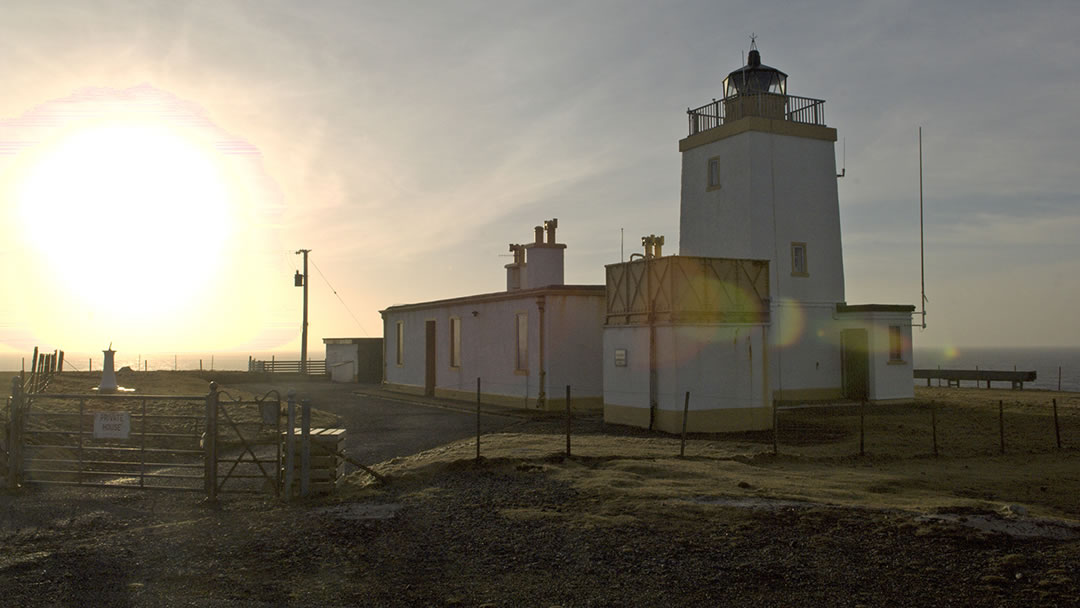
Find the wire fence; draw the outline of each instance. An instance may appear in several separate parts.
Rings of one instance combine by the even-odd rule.
[[[963,457],[1002,454],[1031,454],[1078,447],[1080,443],[1080,403],[1076,397],[1061,399],[1050,397],[1038,400],[1014,401],[999,400],[995,403],[988,400],[961,403],[956,400],[940,402],[935,400],[893,405],[858,404],[834,406],[777,407],[774,446],[776,452],[810,457],[861,456],[913,457],[946,455]]]
[[[1080,394],[1073,393],[1025,395],[1022,399],[994,399],[967,394],[949,395],[941,390],[942,400],[921,398],[907,403],[885,404],[856,403],[791,405],[775,407],[771,429],[730,433],[694,432],[692,422],[695,409],[702,406],[689,391],[680,398],[681,431],[654,434],[670,439],[678,438],[678,456],[693,455],[694,442],[738,441],[761,445],[762,450],[792,456],[829,459],[855,457],[887,458],[966,457],[1042,453],[1080,448]],[[592,396],[567,387],[549,387],[547,397],[565,402],[566,455],[571,454],[572,436],[586,429],[588,434],[626,434],[629,429],[603,424],[593,412],[591,424],[574,408],[574,400]],[[481,456],[482,435],[481,408],[491,387],[477,379],[475,387],[477,420],[477,459]],[[549,410],[549,417],[557,417],[559,412]]]

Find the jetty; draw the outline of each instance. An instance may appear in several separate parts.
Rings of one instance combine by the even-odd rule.
[[[1013,390],[1023,390],[1023,382],[1031,382],[1036,380],[1036,371],[977,370],[935,369],[914,369],[914,379],[926,379],[927,386],[931,386],[931,379],[942,379],[947,381],[949,387],[959,387],[961,381],[974,381],[978,387],[981,382],[986,382],[986,388],[991,388],[991,382],[1010,382]]]

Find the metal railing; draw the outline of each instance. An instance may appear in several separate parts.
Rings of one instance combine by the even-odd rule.
[[[250,360],[248,371],[253,372],[276,373],[302,373],[302,362],[299,360],[277,360],[272,358],[270,361],[258,360]],[[306,363],[306,375],[326,375],[328,371],[325,360],[309,360]]]
[[[688,135],[694,135],[747,116],[756,116],[805,124],[825,126],[824,105],[823,100],[771,93],[757,93],[729,97],[717,100],[695,109],[688,109]]]

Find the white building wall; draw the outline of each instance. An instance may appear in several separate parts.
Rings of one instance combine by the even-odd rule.
[[[610,326],[603,329],[603,392],[605,405],[612,405],[617,407],[640,408],[648,409],[650,405],[649,386],[650,365],[649,360],[649,328],[645,326]],[[616,366],[616,351],[621,349],[626,351],[626,366]]]
[[[691,392],[690,411],[762,407],[769,404],[763,401],[764,349],[762,339],[764,335],[761,326],[674,325],[657,327],[658,385],[658,409],[682,412],[686,390]]]
[[[840,226],[833,141],[754,130],[749,130],[683,151],[679,255],[761,259],[770,259],[772,298],[791,298],[809,302],[844,302],[844,283]],[[793,242],[806,243],[809,277],[792,276],[791,246]],[[707,181],[709,161],[712,157],[719,160],[720,186],[710,191]],[[822,128],[822,132],[836,134],[832,130]]]
[[[325,357],[326,369],[330,372],[332,381],[337,382],[355,382],[358,369],[358,349],[356,343],[340,344],[333,344],[327,343],[325,347],[326,353]]]
[[[771,421],[771,395],[768,387],[766,342],[768,331],[763,325],[701,325],[681,324],[655,326],[656,389],[657,409],[650,413],[650,328],[646,326],[609,326],[604,328],[604,395],[605,421],[646,427],[651,423],[655,429],[673,432],[680,430],[686,391],[690,392],[688,430],[707,432],[734,431],[769,428]],[[615,366],[615,350],[627,349],[627,367]]]
[[[795,300],[785,299],[771,304],[770,345],[770,381],[777,400],[818,400],[839,398],[842,390],[841,326],[835,318],[835,304],[821,304],[813,305]]]
[[[477,377],[481,378],[481,390],[485,397],[496,397],[499,404],[536,408],[540,381],[539,336],[539,312],[534,291],[519,298],[471,301],[467,298],[438,307],[384,311],[384,335],[386,339],[386,383],[417,392],[423,392],[425,385],[426,344],[425,321],[435,320],[436,394],[470,399],[475,394]],[[566,383],[574,387],[575,399],[592,397],[598,406],[602,387],[600,361],[604,299],[602,293],[591,296],[573,295],[545,295],[545,358],[547,362],[546,392],[549,399],[564,399]],[[528,314],[527,371],[516,370],[517,313]],[[461,366],[450,366],[450,317],[461,318]],[[396,324],[403,321],[405,333],[404,364],[397,365]]]
[[[547,363],[546,391],[549,399],[565,399],[565,386],[571,386],[573,402],[580,398],[593,398],[598,406],[603,393],[602,370],[603,351],[602,334],[605,312],[605,297],[583,298],[579,296],[555,295],[545,296],[545,347]]]

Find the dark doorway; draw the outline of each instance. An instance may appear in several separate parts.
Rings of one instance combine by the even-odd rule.
[[[426,333],[425,384],[425,395],[430,396],[434,396],[436,380],[436,321],[432,320],[428,320],[425,325]]]
[[[867,330],[863,329],[842,330],[842,367],[844,396],[849,399],[863,400],[868,398],[869,370],[869,362]]]

